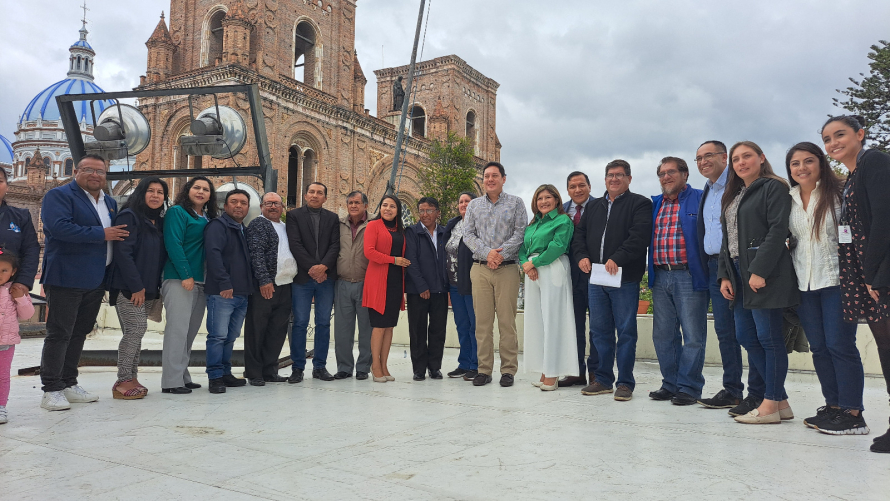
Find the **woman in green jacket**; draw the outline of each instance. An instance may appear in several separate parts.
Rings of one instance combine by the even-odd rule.
[[[161,292],[163,297],[166,316],[162,358],[162,393],[186,394],[201,386],[192,382],[188,369],[191,347],[204,316],[206,301],[203,290],[204,274],[204,228],[210,219],[217,217],[218,213],[215,190],[211,181],[204,176],[197,176],[188,181],[176,196],[174,204],[165,214],[164,243],[168,257],[164,270]]]
[[[565,213],[559,191],[552,185],[546,184],[537,189],[532,200],[533,218],[525,231],[524,239],[519,252],[519,258],[526,276],[525,287],[525,316],[524,363],[526,371],[541,374],[540,380],[532,384],[545,391],[557,390],[559,376],[576,375],[578,355],[575,334],[572,285],[569,260],[566,253],[572,239],[574,224]]]
[[[786,242],[789,232],[789,217],[792,208],[788,182],[776,175],[759,146],[749,140],[735,144],[730,150],[731,165],[722,202],[723,243],[720,256],[718,275],[723,296],[733,303],[737,339],[748,352],[749,366],[761,376],[749,381],[749,399],[730,411],[741,424],[776,424],[793,417],[784,387],[788,366],[783,334],[783,308],[795,306],[799,303],[798,283]]]

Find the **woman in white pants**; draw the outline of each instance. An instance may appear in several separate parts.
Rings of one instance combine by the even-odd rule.
[[[526,276],[525,287],[525,317],[524,364],[527,372],[541,373],[540,380],[532,384],[545,391],[556,390],[558,377],[577,374],[577,348],[575,333],[572,288],[569,259],[566,255],[574,230],[572,220],[565,214],[559,192],[553,185],[545,184],[537,189],[532,200],[533,218],[526,229],[519,255]]]

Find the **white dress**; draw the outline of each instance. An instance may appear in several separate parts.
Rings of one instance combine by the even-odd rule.
[[[549,378],[578,374],[578,357],[575,330],[572,287],[569,258],[564,254],[549,265],[538,268],[538,280],[532,281],[527,275],[525,281],[525,310],[524,367],[526,372],[542,374]]]

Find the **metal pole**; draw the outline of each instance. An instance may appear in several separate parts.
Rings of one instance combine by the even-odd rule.
[[[403,102],[395,149],[392,166],[391,175],[386,190],[386,194],[393,194],[395,191],[395,180],[398,169],[402,145],[404,138],[404,132],[407,114],[413,81],[418,46],[424,12],[425,0],[421,0],[416,29],[412,53],[410,62],[406,88],[406,97]]]

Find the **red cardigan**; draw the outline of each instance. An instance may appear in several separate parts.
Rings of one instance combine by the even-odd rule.
[[[390,255],[392,244],[392,237],[389,231],[385,226],[382,219],[376,219],[367,223],[364,234],[364,254],[369,261],[364,280],[362,306],[373,309],[383,315],[385,308],[386,300],[387,280],[389,265],[395,263],[395,258]],[[405,310],[404,294],[401,294],[400,310]],[[406,240],[403,238],[402,256],[405,254]],[[404,272],[403,274],[402,292],[404,290]]]

